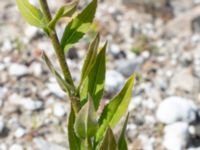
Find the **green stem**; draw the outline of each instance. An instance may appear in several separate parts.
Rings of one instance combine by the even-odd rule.
[[[81,150],[92,150],[92,143],[90,138],[86,138],[82,140],[81,146]]]
[[[73,108],[76,114],[80,109],[80,99],[77,93],[77,91],[73,81],[72,78],[68,65],[65,58],[65,54],[61,47],[60,43],[58,39],[57,34],[55,30],[55,29],[50,32],[49,36],[51,40],[57,57],[62,71],[65,79],[67,83],[72,86],[70,87],[72,88],[68,89],[69,96],[71,100]],[[39,0],[41,7],[42,10],[45,17],[48,22],[50,22],[52,18],[51,15],[48,5],[46,0]]]

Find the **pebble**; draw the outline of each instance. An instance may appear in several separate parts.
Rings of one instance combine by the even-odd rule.
[[[0,135],[3,134],[5,127],[5,123],[2,117],[0,115]]]
[[[54,105],[53,110],[54,115],[58,117],[63,117],[66,113],[65,107],[63,105],[65,104],[58,103]]]
[[[148,137],[148,136],[144,134],[140,134],[138,138],[140,139],[143,145],[143,150],[154,150],[153,143],[154,145],[155,139],[151,137]]]
[[[5,40],[2,47],[0,51],[10,51],[12,48],[12,44],[10,40]]]
[[[125,82],[125,80],[123,76],[118,72],[114,70],[109,70],[106,72],[106,76],[105,87],[106,92],[111,94],[119,92],[119,91],[123,86],[123,85]]]
[[[29,98],[25,98],[27,99],[22,99],[20,103],[21,103],[21,107],[22,105],[25,109],[30,110],[37,110],[42,108],[43,106],[43,102],[39,100],[33,100]]]
[[[190,70],[186,69],[182,70],[181,70],[176,73],[171,79],[170,85],[170,89],[177,90],[182,90],[187,92],[191,92],[195,90],[194,89],[196,85],[196,83],[194,77],[193,77],[191,72],[190,74]]]
[[[167,150],[181,150],[185,149],[189,141],[189,127],[187,123],[183,122],[179,122],[169,125],[167,125],[164,129],[164,139],[163,144]]]
[[[128,110],[131,111],[139,107],[142,103],[142,97],[140,96],[135,96],[137,97],[133,97],[130,102],[129,105]]]
[[[154,110],[156,108],[156,104],[155,101],[151,100],[153,99],[148,99],[146,100],[145,100],[142,102],[143,106],[150,110]]]
[[[137,125],[136,125],[133,123],[129,124],[127,124],[127,137],[131,139],[136,139],[134,138],[138,136],[138,132]]]
[[[8,149],[6,144],[2,143],[1,145],[0,143],[0,150],[7,150]]]
[[[2,87],[0,87],[0,107],[3,106],[3,99],[7,92],[7,89]]]
[[[48,88],[48,90],[56,96],[60,98],[62,98],[66,95],[65,92],[64,93],[60,87],[59,87],[58,83],[54,82],[50,82],[52,83],[48,83],[46,84]]]
[[[144,59],[141,57],[137,57],[139,58],[136,58],[132,60],[127,60],[121,59],[117,61],[116,62],[116,70],[121,73],[123,73],[121,74],[127,77],[131,76],[134,72],[138,72],[141,71],[141,67],[144,62]]]
[[[17,144],[12,144],[14,145],[10,145],[12,146],[8,149],[11,150],[24,150],[24,149],[21,145]]]
[[[156,115],[159,121],[163,123],[168,124],[174,123],[178,121],[182,121],[190,123],[196,120],[197,107],[194,103],[193,101],[182,98],[182,97],[173,96],[165,99],[160,103],[157,110]]]
[[[26,130],[25,129],[20,127],[20,128],[17,129],[14,134],[16,138],[20,138],[24,136],[26,134]]]
[[[114,44],[111,44],[108,50],[109,53],[115,57],[120,53],[120,49],[118,45]]]
[[[25,98],[20,96],[16,94],[12,94],[14,95],[11,95],[9,99],[10,103],[21,106],[25,109],[28,110],[32,110],[30,111],[41,109],[43,106],[43,102],[39,100],[34,100],[30,98]]]
[[[200,55],[196,55],[194,56],[193,65],[194,63],[193,68],[194,75],[200,79]]]
[[[188,148],[187,150],[200,150],[200,147],[190,147],[192,148]]]
[[[31,40],[36,34],[38,30],[36,27],[32,26],[27,26],[25,30],[25,34],[28,39]],[[34,0],[32,0],[32,1],[33,1]]]
[[[25,65],[14,63],[10,65],[8,69],[9,74],[12,76],[18,76],[16,77],[22,76],[28,73],[28,69]]]
[[[30,67],[30,72],[34,74],[35,76],[40,77],[42,73],[42,64],[38,62],[34,62],[30,65],[29,69]]]
[[[35,144],[38,149],[39,150],[68,150],[68,149],[55,144],[47,142],[47,141],[37,138],[36,138],[33,140]]]

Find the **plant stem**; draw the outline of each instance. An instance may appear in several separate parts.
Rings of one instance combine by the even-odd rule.
[[[80,99],[77,93],[76,87],[74,86],[74,82],[73,82],[69,68],[65,58],[65,54],[61,47],[60,43],[58,39],[57,34],[55,30],[55,29],[50,32],[49,36],[51,40],[57,57],[62,71],[65,79],[66,81],[71,87],[72,88],[68,89],[69,96],[71,100],[72,105],[75,112],[76,114],[80,109]],[[47,1],[45,0],[39,0],[41,8],[45,17],[48,22],[50,22],[52,18],[51,15],[48,5]]]

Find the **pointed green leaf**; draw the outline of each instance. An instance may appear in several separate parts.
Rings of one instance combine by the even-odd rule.
[[[106,51],[107,43],[102,47],[104,48],[100,49],[99,53],[98,53],[96,61],[93,67],[92,68],[91,73],[90,71],[88,79],[89,81],[88,90],[90,95],[92,96],[94,103],[96,111],[97,110],[99,106],[100,101],[103,95],[104,89],[105,76],[106,66]]]
[[[21,12],[22,15],[28,23],[32,25],[40,28],[44,28],[46,23],[45,20],[44,16],[40,10],[34,6],[35,5],[30,4],[28,0],[16,0],[16,2],[20,12]]]
[[[97,34],[97,35],[93,41],[91,43],[89,47],[89,49],[83,65],[81,74],[80,87],[82,83],[88,75],[92,68],[96,60],[97,56],[99,42],[100,38],[99,34]]]
[[[71,88],[71,87],[61,76],[55,69],[47,56],[45,52],[43,52],[43,56],[42,57],[49,69],[56,79],[59,85],[64,92],[69,91],[67,90]]]
[[[117,146],[115,138],[111,128],[109,126],[106,132],[106,134],[100,147],[100,150],[117,150]]]
[[[134,83],[135,75],[132,75],[128,80],[122,90],[106,105],[99,119],[99,124],[100,126],[98,131],[97,132],[96,137],[96,141],[102,140],[101,139],[105,132],[105,130],[108,126],[108,124],[111,128],[115,127],[115,126],[124,114],[126,111],[132,95],[132,90]]]
[[[59,20],[61,17],[66,16],[71,16],[76,10],[79,0],[75,0],[66,5],[61,7],[57,12],[54,17],[50,22],[48,26],[52,29],[54,28],[56,24]]]
[[[75,131],[78,137],[85,139],[86,137],[90,137],[89,138],[95,135],[96,131],[98,127],[98,123],[96,119],[97,119],[97,114],[94,107],[93,101],[89,95],[89,100],[87,102],[81,109],[78,113],[75,121]]]
[[[68,138],[70,150],[79,150],[81,149],[80,145],[81,147],[81,143],[80,139],[76,136],[74,129],[75,118],[75,114],[72,108],[72,107],[71,105],[71,110],[68,121]]]
[[[80,96],[81,106],[83,106],[87,101],[87,97],[89,92],[88,91],[88,86],[89,82],[88,79],[90,78],[87,77],[83,82],[79,89]]]
[[[97,56],[96,61],[91,70],[89,74],[83,82],[81,86],[79,91],[80,91],[81,102],[82,106],[87,100],[87,95],[88,93],[92,96],[93,102],[95,106],[96,111],[97,110],[101,99],[103,95],[104,90],[104,86],[106,66],[106,61],[105,56],[106,52],[107,42],[100,50]]]
[[[128,113],[123,126],[120,136],[118,142],[118,150],[128,150],[127,144],[125,136],[126,127],[128,122],[129,114],[130,113]]]
[[[64,7],[64,11],[63,16],[66,16],[64,17],[68,16],[68,17],[73,15],[76,10],[77,7],[79,3],[79,0],[75,0],[73,1],[67,5],[66,6],[62,6]]]
[[[97,0],[92,0],[92,2],[76,17],[69,23],[65,29],[61,42],[62,49],[66,52],[72,45],[81,39],[88,30],[89,30],[94,18],[96,12],[97,4]]]

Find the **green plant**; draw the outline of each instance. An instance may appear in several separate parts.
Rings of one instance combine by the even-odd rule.
[[[68,94],[71,105],[71,111],[68,120],[68,137],[69,145],[71,150],[103,150],[112,149],[127,150],[127,145],[125,137],[125,131],[128,118],[128,114],[125,121],[125,122],[118,140],[116,140],[112,130],[126,112],[132,94],[132,90],[134,83],[135,75],[132,75],[128,80],[123,88],[104,108],[102,113],[98,115],[97,112],[101,99],[103,95],[105,78],[106,64],[106,51],[107,43],[101,48],[99,48],[100,35],[98,33],[90,44],[83,66],[81,74],[81,78],[79,84],[75,86],[67,63],[64,55],[73,45],[79,41],[90,28],[93,22],[97,6],[97,0],[92,0],[83,11],[81,11],[78,15],[73,17],[66,27],[61,41],[59,41],[55,30],[55,27],[60,18],[65,17],[71,17],[76,10],[79,1],[75,0],[59,9],[53,18],[52,17],[46,0],[39,0],[41,8],[39,9],[30,4],[28,0],[16,0],[19,10],[28,23],[39,28],[42,28],[51,40],[63,75],[61,75],[56,71],[47,55],[43,51],[43,58],[50,70],[57,80],[61,88]]]

